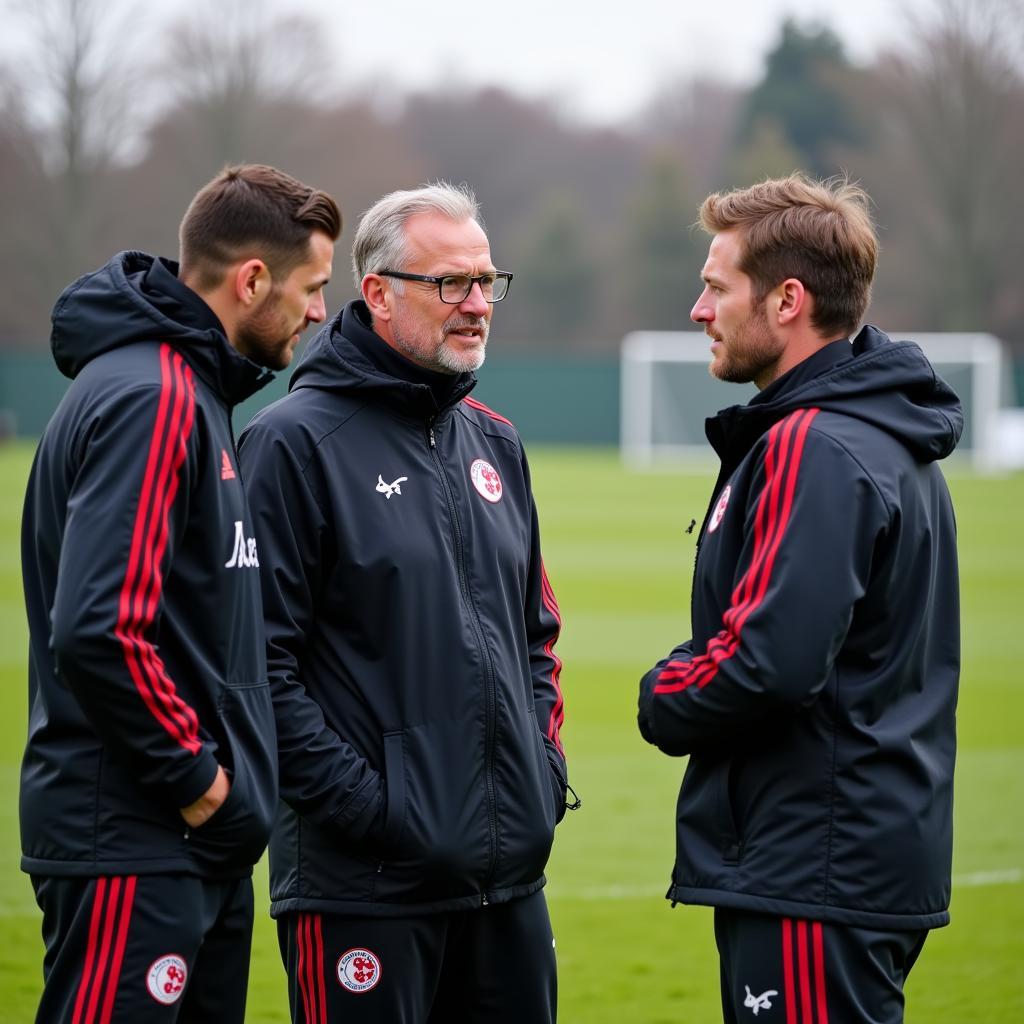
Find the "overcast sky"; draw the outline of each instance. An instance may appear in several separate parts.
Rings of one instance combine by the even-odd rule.
[[[929,11],[932,0],[858,0],[853,4],[824,0],[623,0],[494,0],[487,4],[432,3],[427,0],[382,0],[371,7],[363,0],[326,3],[303,0],[274,0],[274,4],[310,10],[330,25],[342,80],[387,78],[409,87],[500,85],[528,95],[557,100],[561,109],[592,121],[612,121],[630,115],[665,81],[704,73],[735,82],[755,81],[785,15],[794,14],[803,22],[826,22],[841,36],[851,58],[863,61],[882,48],[896,44],[907,29],[907,11]]]

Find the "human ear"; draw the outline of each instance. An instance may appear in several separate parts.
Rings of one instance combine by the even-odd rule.
[[[773,290],[773,302],[775,309],[776,319],[779,325],[788,325],[798,319],[808,303],[809,295],[801,281],[795,278],[788,278]]]
[[[262,302],[264,295],[270,291],[271,281],[269,270],[264,262],[257,258],[252,258],[237,265],[233,275],[234,295],[241,305],[248,307],[254,307]]]
[[[361,294],[372,316],[375,321],[385,321],[390,320],[392,313],[390,306],[390,296],[387,288],[381,276],[372,273],[364,276],[361,283]]]

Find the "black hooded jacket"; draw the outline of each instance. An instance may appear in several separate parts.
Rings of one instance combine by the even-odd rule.
[[[267,373],[231,348],[213,311],[177,279],[175,264],[127,251],[67,288],[53,311],[52,349],[59,369],[73,381],[39,444],[27,489],[22,530],[23,577],[30,634],[28,742],[22,766],[20,812],[24,871],[55,876],[186,872],[206,876],[246,875],[266,845],[276,803],[275,734],[265,666],[257,552],[230,428],[230,408],[266,382]],[[179,812],[211,786],[219,762],[232,774],[232,788],[223,806],[200,828],[189,832]]]
[[[303,910],[395,916],[473,907],[526,895],[540,888],[555,826],[565,810],[566,774],[559,732],[563,717],[558,658],[559,611],[541,562],[538,525],[525,455],[517,432],[507,420],[466,396],[476,381],[472,373],[440,379],[400,359],[370,328],[367,309],[357,300],[319,332],[292,377],[290,394],[257,415],[239,440],[260,545],[271,684],[279,733],[282,806],[270,846],[272,915]]]
[[[937,463],[954,449],[964,424],[959,402],[913,343],[895,343],[868,326],[852,342],[834,341],[774,382],[745,406],[725,410],[707,421],[707,434],[723,464],[699,540],[692,595],[692,638],[643,677],[639,724],[646,737],[669,755],[689,755],[677,810],[677,855],[669,899],[876,928],[928,928],[948,923],[955,723],[960,654],[955,522],[949,494]]]

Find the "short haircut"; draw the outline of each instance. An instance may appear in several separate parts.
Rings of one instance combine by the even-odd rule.
[[[753,186],[708,196],[700,207],[699,224],[709,234],[737,228],[741,238],[740,270],[752,279],[756,302],[761,302],[770,290],[788,278],[798,278],[815,300],[811,324],[820,335],[836,337],[855,333],[869,302],[878,253],[878,241],[869,210],[871,200],[863,189],[843,177],[820,182],[797,173],[785,178],[767,180]]]
[[[335,242],[341,233],[342,216],[335,200],[325,192],[311,188],[274,167],[258,164],[226,167],[196,194],[185,213],[179,230],[181,274],[195,275],[199,289],[212,290],[220,284],[228,267],[239,259],[256,257],[265,262],[273,279],[285,277],[310,255],[309,239],[314,230],[320,230]]]
[[[387,269],[400,270],[407,259],[405,225],[412,216],[423,213],[439,213],[458,223],[471,218],[483,228],[479,204],[473,192],[466,183],[455,185],[442,181],[438,181],[410,190],[394,191],[379,200],[363,214],[357,229],[353,245],[352,262],[355,283],[358,290],[365,275]]]

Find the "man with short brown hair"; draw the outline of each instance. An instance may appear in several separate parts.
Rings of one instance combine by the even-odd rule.
[[[638,720],[642,736],[671,756],[689,755],[677,810],[677,853],[669,899],[714,907],[724,1019],[733,1024],[772,1010],[780,1020],[896,1023],[903,1019],[903,986],[930,929],[948,923],[959,628],[955,524],[949,495],[937,463],[954,449],[963,425],[961,405],[915,344],[892,341],[872,326],[857,329],[867,304],[878,249],[863,191],[845,181],[815,182],[798,175],[707,198],[700,220],[713,237],[702,275],[705,286],[690,315],[711,337],[711,374],[726,381],[755,383],[760,392],[747,405],[721,411],[706,426],[722,465],[700,534],[692,592],[692,637],[655,666],[641,681]]]
[[[73,381],[41,440],[29,479],[23,519],[22,561],[30,640],[28,740],[21,772],[22,869],[30,874],[43,918],[45,983],[37,1019],[42,1024],[107,1022],[241,1024],[244,1014],[253,910],[251,872],[267,841],[277,802],[277,754],[264,651],[255,532],[237,465],[230,410],[288,364],[302,329],[325,318],[323,297],[342,220],[333,199],[271,167],[251,165],[226,169],[197,194],[181,226],[183,266],[139,252],[124,252],[67,288],[54,309],[52,343],[56,364]]]

